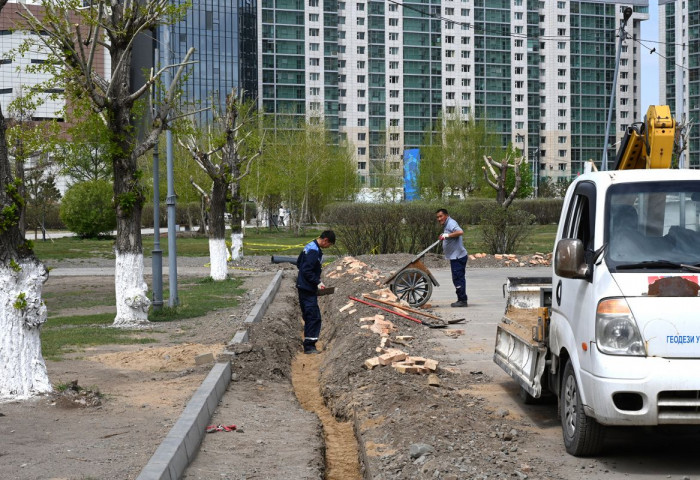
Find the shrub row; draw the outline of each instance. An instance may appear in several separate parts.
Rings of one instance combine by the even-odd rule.
[[[510,253],[529,233],[527,226],[533,223],[544,224],[558,223],[562,199],[531,199],[514,202],[507,212],[500,214],[494,199],[470,199],[445,202],[419,202],[370,204],[358,203],[337,203],[325,207],[323,220],[339,235],[339,240],[351,255],[405,252],[415,254],[435,242],[442,229],[435,219],[435,211],[445,207],[464,229],[468,225],[480,224],[489,225],[485,232],[490,234],[490,239],[486,239],[490,253]],[[517,211],[525,211],[524,216]]]

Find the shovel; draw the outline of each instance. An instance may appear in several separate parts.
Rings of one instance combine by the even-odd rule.
[[[379,305],[375,304],[350,296],[349,299],[372,307],[377,308],[401,317],[412,321],[430,328],[446,328],[448,324],[440,324],[430,323],[423,320],[412,317]]]

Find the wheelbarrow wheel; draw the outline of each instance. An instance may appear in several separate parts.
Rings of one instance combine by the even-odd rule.
[[[413,307],[421,306],[427,302],[431,296],[433,286],[429,277],[422,271],[418,269],[410,268],[399,273],[392,285],[392,290],[397,297],[408,302]]]

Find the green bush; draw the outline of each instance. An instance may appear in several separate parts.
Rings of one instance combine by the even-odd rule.
[[[496,254],[513,253],[521,242],[530,235],[535,218],[531,213],[511,207],[509,208],[504,208],[494,202],[481,211],[481,224],[483,240],[489,254]]]
[[[42,212],[42,206],[27,205],[27,215],[26,219],[27,223],[27,231],[41,230],[41,226],[42,216],[43,216],[44,225],[47,230],[59,230],[67,228],[61,220],[59,214],[60,204],[52,204],[47,206],[45,212]]]
[[[116,215],[112,201],[113,195],[112,184],[104,179],[79,183],[74,185],[67,190],[60,207],[60,218],[69,230],[84,238],[94,238],[116,229]]]

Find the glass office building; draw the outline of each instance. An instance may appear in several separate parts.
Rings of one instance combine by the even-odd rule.
[[[167,27],[170,31],[170,52],[166,52],[163,41],[165,32],[161,29],[159,33],[159,53],[161,64],[178,62],[182,60],[189,48],[194,47],[193,65],[185,81],[183,97],[192,103],[190,109],[201,109],[213,104],[223,109],[226,97],[234,89],[244,92],[249,98],[257,98],[258,79],[257,54],[257,7],[256,0],[237,0],[233,2],[218,0],[201,0],[196,2],[188,9],[186,18],[174,25]],[[210,110],[197,115],[197,120],[204,123],[213,116]]]

